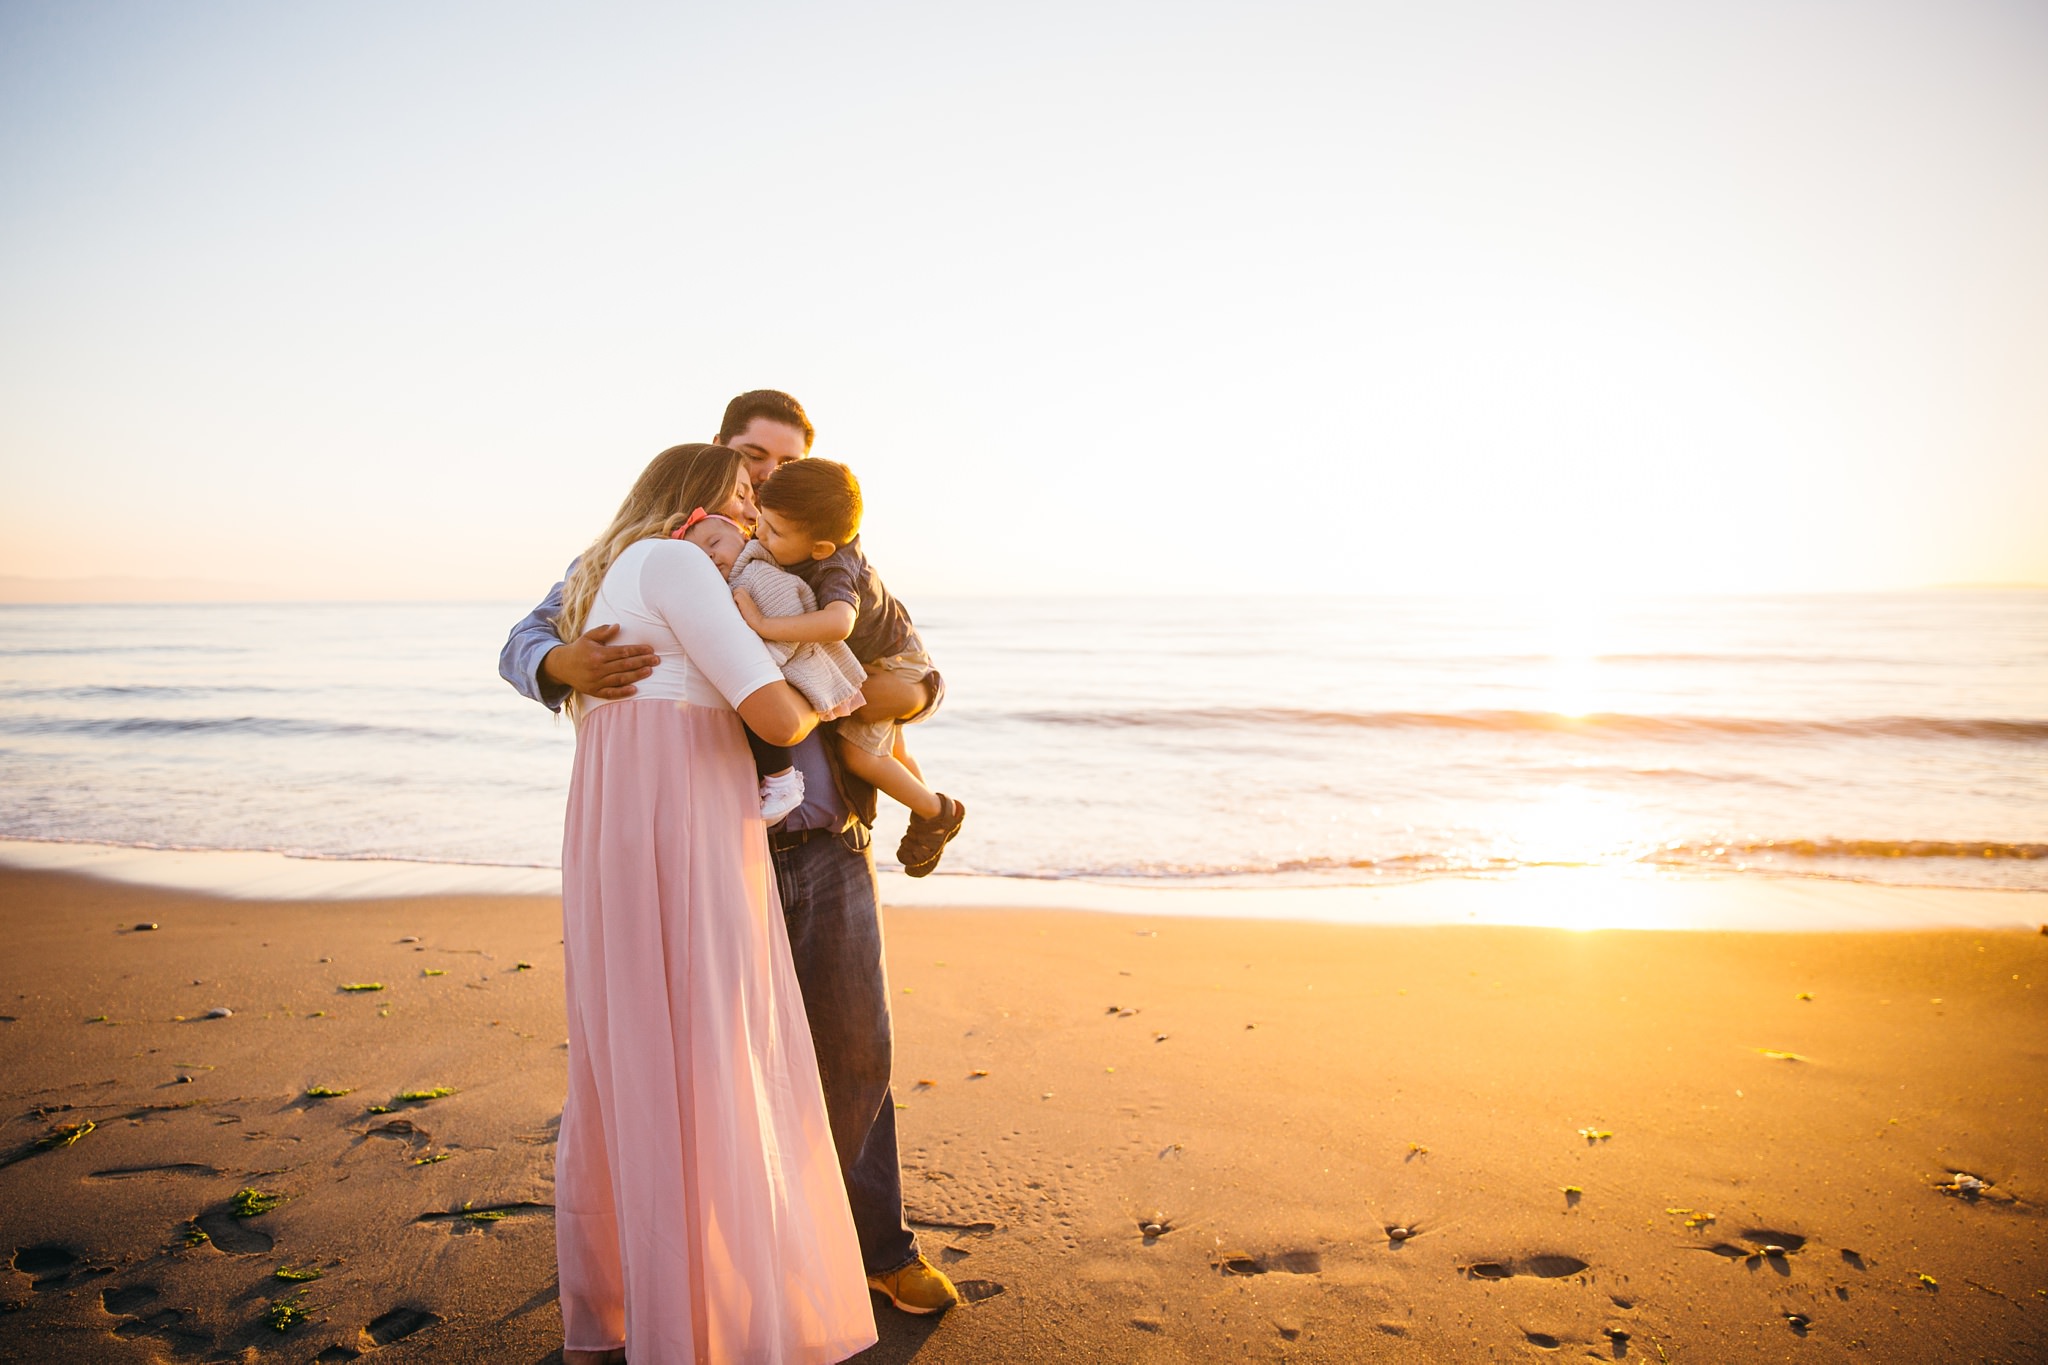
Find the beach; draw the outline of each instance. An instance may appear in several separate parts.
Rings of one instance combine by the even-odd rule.
[[[631,1349],[635,1365],[866,1341],[856,1260],[879,1271],[868,1365],[1152,1365],[1156,1362],[2048,1363],[2048,535],[2048,4],[775,6],[183,5],[110,0],[0,7],[0,300],[0,1196],[0,1365],[541,1365]]]
[[[862,1361],[1475,1361],[1524,1359],[2038,1361],[2048,1357],[2048,936],[2048,894],[1805,883],[1800,893],[1844,924],[1884,918],[1872,898],[1923,895],[1928,919],[2014,926],[1881,932],[1579,931],[1512,924],[1535,881],[1426,882],[1413,894],[1497,904],[1478,924],[1319,923],[1008,907],[892,906],[886,911],[906,1200],[924,1245],[971,1301],[937,1322],[877,1308],[881,1342]],[[559,1347],[551,1214],[553,1139],[565,1072],[557,897],[428,895],[334,901],[220,896],[19,867],[0,872],[11,950],[0,963],[6,1277],[0,1360],[547,1361]],[[1736,904],[1784,885],[1769,878],[1692,881],[1687,895]]]

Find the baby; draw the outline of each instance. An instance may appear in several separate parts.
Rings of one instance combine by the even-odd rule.
[[[836,726],[844,767],[908,807],[913,815],[896,854],[907,875],[920,878],[932,872],[964,821],[964,804],[927,787],[903,740],[902,724],[921,718],[935,704],[937,673],[904,607],[892,597],[858,547],[862,504],[859,484],[844,464],[808,457],[783,465],[756,493],[760,514],[756,541],[778,565],[805,581],[815,593],[818,609],[792,616],[768,616],[744,589],[734,592],[741,614],[764,640],[791,642],[844,641],[865,669],[864,704]]]
[[[696,545],[710,558],[722,575],[729,576],[737,560],[748,544],[748,533],[739,523],[726,516],[698,508],[669,534],[670,538],[684,540]]]
[[[775,617],[814,611],[816,603],[807,584],[780,569],[760,545],[749,541],[743,528],[735,520],[700,510],[693,512],[670,535],[698,546],[734,587],[747,587],[754,602]],[[863,703],[864,671],[843,642],[792,644],[769,642],[769,651],[789,682],[800,690],[822,718],[829,720],[848,715]],[[789,750],[767,744],[749,731],[747,737],[756,759],[763,819],[772,825],[781,821],[801,804],[805,793],[802,774],[794,767]]]

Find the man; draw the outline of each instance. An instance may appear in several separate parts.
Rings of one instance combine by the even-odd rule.
[[[961,1301],[947,1277],[922,1256],[904,1215],[891,1079],[892,1035],[869,826],[874,815],[873,792],[842,786],[836,762],[816,732],[797,745],[792,758],[805,779],[805,801],[768,834],[795,969],[811,1027],[829,1117],[871,1288],[886,1295],[899,1310],[921,1314],[942,1312]],[[524,695],[557,711],[572,691],[611,700],[632,696],[658,660],[650,647],[613,645],[617,624],[596,624],[573,642],[561,642],[550,623],[560,609],[563,585],[559,582],[537,608],[513,628],[499,659],[501,675]],[[808,455],[815,429],[795,398],[779,391],[757,390],[738,396],[728,405],[716,441],[743,453],[756,488],[783,464]]]

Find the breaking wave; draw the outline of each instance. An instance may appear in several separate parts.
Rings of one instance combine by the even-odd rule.
[[[352,738],[365,737],[438,740],[452,737],[444,732],[416,727],[273,716],[195,717],[138,716],[122,717],[62,717],[27,715],[0,718],[0,733],[128,737],[161,736],[198,737],[215,735],[278,738]]]
[[[1740,737],[1860,737],[1983,741],[2029,744],[2048,743],[2048,720],[1977,717],[1901,716],[1831,719],[1595,713],[1578,715],[1547,711],[1503,710],[1444,712],[1379,710],[1363,711],[1282,708],[1230,708],[1224,707],[1094,712],[1036,710],[1011,713],[1011,718],[1028,723],[1086,728],[1241,729],[1275,728],[1312,729],[1441,730],[1512,734],[1526,733],[1678,739]]]

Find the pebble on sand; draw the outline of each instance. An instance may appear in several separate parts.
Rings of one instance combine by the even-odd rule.
[[[233,1012],[229,1007],[217,1006],[208,1010],[203,1017],[211,1019],[232,1017]]]

